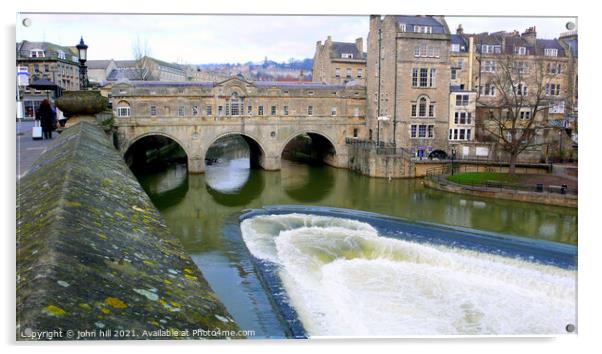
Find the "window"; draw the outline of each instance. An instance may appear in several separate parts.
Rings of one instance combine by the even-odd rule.
[[[44,64],[44,71],[46,72],[51,71],[49,69],[49,65],[48,64]]]
[[[230,98],[226,103],[226,113],[227,115],[238,116],[242,114],[244,109],[243,107],[243,103],[239,96],[237,92],[233,92],[230,97]]]
[[[521,111],[520,114],[520,119],[523,120],[529,120],[531,117],[531,111]]]
[[[419,138],[423,138],[426,137],[426,131],[427,127],[428,126],[420,124],[422,125],[418,125],[418,136]]]
[[[526,47],[515,47],[514,50],[515,54],[520,55],[525,55],[527,54],[527,50]]]
[[[414,25],[414,32],[417,33],[425,33],[429,34],[432,33],[432,26],[424,26]]]
[[[454,52],[460,52],[460,45],[458,44],[452,44],[451,47],[451,51]]]
[[[263,106],[261,105],[259,106],[258,107],[258,115],[261,116],[264,114]]]
[[[336,116],[337,114],[337,108],[338,107],[334,106],[332,107],[331,108],[331,116]]]
[[[340,68],[335,68],[335,77],[339,78],[340,76]]]
[[[357,69],[357,76],[358,78],[362,78],[363,76],[363,70],[361,69]]]
[[[489,83],[480,87],[480,94],[483,96],[493,96],[497,95],[495,93],[496,88],[494,84],[489,84]]]
[[[155,116],[157,115],[157,111],[156,106],[152,105],[151,107],[150,105],[150,114],[151,116]]]
[[[528,71],[528,63],[523,61],[518,61],[514,63],[516,71],[519,73],[527,73]]]
[[[402,23],[400,25],[399,23],[399,28],[400,32],[406,32],[406,24]]]
[[[554,113],[561,114],[565,112],[565,102],[563,101],[557,101],[551,105],[549,109],[549,113]]]
[[[456,95],[456,106],[467,106],[469,101],[469,95]]]
[[[312,116],[313,114],[313,106],[309,105],[311,106],[308,106],[307,111],[308,116]]]
[[[416,134],[417,126],[415,125],[411,125],[411,134],[410,132],[411,138],[416,138]]]
[[[417,57],[439,57],[440,55],[440,51],[438,47],[430,46],[425,45],[427,44],[423,44],[415,46],[414,51],[414,56]]]
[[[185,115],[185,107],[183,106],[179,106],[178,109],[178,116],[182,117],[183,116]]]
[[[61,59],[65,59],[65,52],[61,50],[58,50],[57,53],[58,58]]]
[[[352,70],[351,68],[347,68],[346,71],[346,78],[351,78],[352,76]]]
[[[212,106],[208,105],[206,107],[206,114],[207,116],[211,116],[212,114]]]
[[[359,117],[359,107],[353,107],[353,117]]]
[[[247,108],[247,115],[252,115],[252,107],[250,104]]]
[[[45,54],[43,50],[39,49],[34,49],[30,51],[30,57],[33,58],[41,58],[45,57]]]
[[[546,67],[548,69],[546,70],[548,74],[560,74],[561,72],[561,70],[562,64],[558,63],[548,63]]]
[[[459,129],[459,138],[460,140],[464,140],[465,138],[465,129]]]
[[[421,68],[420,71],[420,87],[427,87],[428,81],[428,69],[426,68]]]
[[[451,140],[452,140],[453,129],[449,129],[449,135],[448,139]]]
[[[130,111],[130,107],[118,107],[117,109],[117,113],[118,117],[129,117],[131,112]]]
[[[277,112],[276,107],[277,106],[271,106],[271,115],[276,115]]]
[[[486,60],[484,61],[483,62],[483,67],[482,65],[483,70],[481,71],[486,72],[495,72],[496,66],[496,62],[494,61]]]
[[[283,105],[283,113],[284,115],[288,115],[289,113],[288,108],[289,107],[285,105],[284,107]]]
[[[453,140],[457,140],[458,138],[458,129],[454,129],[454,131]]]
[[[451,80],[455,80],[457,79],[457,75],[456,68],[451,68]]]
[[[412,71],[412,85],[413,87],[417,87],[418,85],[418,70],[417,68],[413,68]]]
[[[471,129],[467,129],[466,132],[466,140],[471,140]]]
[[[426,117],[426,98],[422,97],[419,101],[419,116],[422,117]]]
[[[515,86],[515,91],[516,95],[523,96],[527,96],[528,94],[528,87],[525,85],[521,83],[522,84],[518,84],[516,88]]]
[[[199,113],[199,109],[197,105],[193,105],[191,109],[192,113],[193,116],[197,116]]]
[[[558,49],[554,48],[545,48],[544,50],[544,54],[545,56],[556,57],[558,56]]]
[[[353,54],[351,53],[341,53],[341,58],[351,59],[353,58]]]
[[[429,107],[428,116],[430,117],[434,117],[435,115],[435,106],[432,104],[430,104]]]
[[[464,68],[464,60],[462,59],[458,59],[456,62],[456,67],[461,70],[465,69]]]
[[[434,136],[434,125],[428,125],[427,128],[427,137],[429,138],[433,138]]]
[[[501,52],[501,45],[482,45],[481,48],[483,54],[500,54]]]
[[[560,95],[560,84],[546,84],[545,87],[545,91],[546,95],[549,95],[556,96]]]
[[[219,105],[221,106],[218,106],[218,116],[222,116],[223,114],[223,106]]]

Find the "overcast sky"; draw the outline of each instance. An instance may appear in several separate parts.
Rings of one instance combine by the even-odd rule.
[[[325,39],[330,34],[335,41],[353,42],[356,37],[364,37],[364,50],[369,29],[369,16],[245,16],[187,15],[136,15],[22,14],[17,23],[17,40],[46,41],[62,45],[76,45],[81,35],[89,46],[89,59],[133,59],[132,48],[137,39],[148,44],[152,56],[166,61],[190,64],[259,61],[265,57],[277,61],[286,61],[291,57],[299,59],[313,57],[316,41]],[[575,18],[513,17],[446,17],[451,31],[454,32],[458,24],[462,24],[466,33],[494,32],[501,30],[523,30],[536,25],[539,38],[554,38],[564,31],[567,21],[577,22]],[[25,28],[21,21],[24,17],[31,19],[31,25]]]

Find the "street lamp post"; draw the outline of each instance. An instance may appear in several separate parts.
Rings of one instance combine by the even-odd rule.
[[[78,51],[78,57],[80,65],[79,68],[80,90],[85,90],[88,85],[87,84],[88,79],[87,78],[87,68],[84,63],[87,61],[87,50],[88,46],[84,42],[81,36],[80,43],[76,47]]]
[[[456,151],[455,147],[452,147],[451,153],[452,151],[451,162],[451,174],[453,177],[454,173],[454,160],[456,156]]]

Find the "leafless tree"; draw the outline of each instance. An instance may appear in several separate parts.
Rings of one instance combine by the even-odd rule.
[[[545,144],[543,140],[543,131],[548,125],[547,112],[549,103],[545,96],[549,93],[552,76],[546,69],[544,61],[540,59],[529,60],[510,55],[497,58],[494,63],[488,63],[489,68],[483,72],[483,63],[481,62],[482,83],[480,89],[482,94],[485,90],[488,95],[479,97],[479,103],[487,112],[479,127],[492,140],[498,143],[501,149],[509,155],[509,174],[513,175],[519,154],[529,148]]]
[[[150,48],[146,40],[142,43],[139,36],[132,44],[132,53],[135,60],[135,80],[150,80],[150,74],[145,66],[145,62],[146,58],[150,56],[151,52]]]

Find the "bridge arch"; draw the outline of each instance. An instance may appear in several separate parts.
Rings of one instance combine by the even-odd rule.
[[[148,162],[148,151],[152,149],[156,151],[157,157],[160,159],[161,151],[165,146],[171,144],[180,149],[184,156],[182,157],[186,160],[186,164],[189,165],[191,155],[187,146],[181,140],[170,134],[159,131],[150,131],[139,135],[128,141],[127,142],[122,149],[122,153],[127,164],[131,167],[137,167],[138,164]],[[156,137],[160,140],[157,145]]]
[[[326,133],[313,130],[299,130],[286,138],[281,146],[279,150],[279,157],[281,158],[286,157],[291,158],[287,151],[287,147],[291,149],[291,144],[294,140],[307,135],[311,140],[309,145],[301,146],[297,146],[297,148],[306,150],[305,152],[308,156],[304,157],[314,161],[319,161],[332,166],[338,166],[337,159],[337,146],[334,140]]]
[[[234,131],[224,133],[217,136],[208,144],[204,152],[205,160],[207,162],[207,154],[211,148],[217,142],[221,139],[225,138],[229,136],[239,136],[243,138],[247,144],[249,148],[251,168],[265,168],[265,163],[266,155],[267,151],[261,143],[259,138],[247,133],[243,132],[238,132]]]

